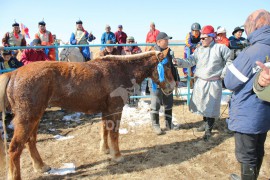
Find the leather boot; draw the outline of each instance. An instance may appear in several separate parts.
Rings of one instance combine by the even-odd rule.
[[[231,174],[230,177],[231,180],[257,180],[258,173],[257,168],[258,167],[253,167],[247,164],[241,164],[241,179],[239,176],[235,174]]]
[[[205,135],[203,137],[204,140],[207,141],[209,140],[212,134],[212,131],[215,120],[215,118],[210,118],[206,117],[206,122],[205,131]]]
[[[257,167],[256,165],[257,171],[256,177],[258,178],[260,170],[263,160],[262,157],[260,160],[258,157],[257,163]]]
[[[150,116],[151,118],[153,131],[158,135],[164,134],[163,133],[163,132],[160,127],[159,120],[159,114],[157,113],[152,113],[151,111]]]
[[[231,180],[241,180],[241,179],[238,175],[234,174],[231,174],[230,177]]]
[[[203,117],[203,124],[199,127],[197,129],[198,132],[202,132],[205,131],[206,121],[206,117]]]
[[[241,164],[241,179],[244,180],[256,180],[257,178],[257,167],[253,167],[247,164]]]
[[[178,130],[180,129],[180,125],[178,124],[173,124],[172,121],[172,109],[168,110],[165,110],[165,115],[166,129],[164,130]]]

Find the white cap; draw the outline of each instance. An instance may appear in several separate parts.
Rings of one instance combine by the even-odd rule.
[[[224,33],[226,33],[226,29],[223,27],[219,27],[217,30],[217,34]]]

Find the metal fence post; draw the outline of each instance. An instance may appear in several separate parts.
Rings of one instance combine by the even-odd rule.
[[[188,94],[187,95],[187,105],[189,105],[190,101],[190,95],[191,97],[190,93],[191,95],[190,90],[190,85],[191,75],[191,71],[190,73],[191,68],[187,68],[188,72],[187,81]],[[190,54],[190,50],[191,49],[187,48],[187,58],[189,58]]]
[[[58,52],[58,42],[55,42],[55,46],[54,44],[55,48],[55,51],[56,61],[59,61]]]

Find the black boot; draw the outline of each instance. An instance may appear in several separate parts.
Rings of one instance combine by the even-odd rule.
[[[258,175],[257,167],[251,167],[250,165],[246,164],[241,164],[241,179],[238,175],[234,174],[231,174],[230,176],[231,180],[256,180]]]
[[[241,179],[238,175],[234,174],[231,174],[230,177],[231,180],[241,180]]]
[[[241,179],[244,180],[256,180],[257,178],[257,167],[253,167],[247,164],[241,164]]]
[[[180,125],[176,124],[176,125],[172,123],[172,109],[168,110],[165,110],[165,114],[166,128],[165,130],[178,130],[180,129]]]
[[[154,131],[157,135],[159,135],[163,134],[163,132],[160,127],[159,120],[159,114],[157,113],[151,112],[150,115],[152,123],[152,127]]]
[[[206,121],[206,117],[203,117],[203,124],[199,127],[197,129],[198,132],[202,132],[205,131]]]
[[[256,177],[258,178],[260,170],[263,160],[262,158],[257,160],[257,164],[256,169],[257,167],[257,172]]]
[[[212,134],[212,131],[215,120],[215,118],[206,118],[205,134],[203,137],[204,140],[207,141],[208,141]]]

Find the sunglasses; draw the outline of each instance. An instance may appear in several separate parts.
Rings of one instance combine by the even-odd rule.
[[[134,43],[134,41],[127,41],[130,43]]]
[[[205,38],[200,38],[200,40],[204,40],[208,38],[209,37],[203,37]]]

